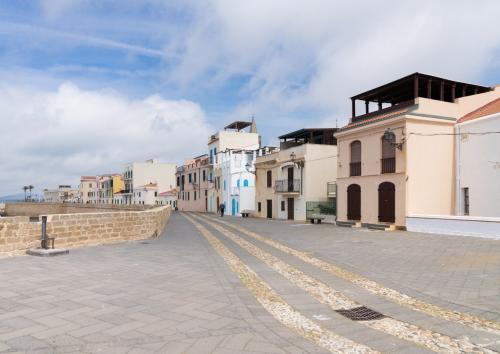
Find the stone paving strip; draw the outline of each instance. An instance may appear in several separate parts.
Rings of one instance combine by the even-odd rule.
[[[283,276],[295,285],[305,291],[315,299],[324,304],[327,304],[334,311],[350,310],[362,307],[363,305],[347,297],[340,292],[333,289],[326,284],[313,277],[308,275],[278,258],[270,254],[226,229],[216,224],[196,215],[197,219],[202,220],[255,257]],[[359,323],[374,329],[413,343],[439,353],[493,353],[495,352],[475,345],[466,339],[457,339],[386,316],[379,316],[382,318],[364,321],[359,321]]]
[[[184,214],[184,217],[192,223],[248,289],[249,289],[258,302],[276,319],[288,328],[321,347],[333,353],[380,353],[368,347],[336,334],[330,330],[326,329],[303,315],[292,307],[259,276],[249,267],[245,264],[207,229],[192,218]]]
[[[351,282],[363,288],[369,292],[382,297],[397,304],[402,305],[416,311],[435,317],[462,324],[476,330],[480,330],[498,335],[500,335],[500,323],[469,314],[451,310],[419,300],[396,290],[388,288],[374,281],[368,279],[358,274],[353,273],[335,265],[310,255],[311,254],[294,249],[274,240],[262,236],[256,233],[228,222],[223,221],[215,218],[203,216],[206,218],[223,224],[233,228],[255,239],[273,247],[283,252],[296,257],[309,264],[313,265],[338,277]]]

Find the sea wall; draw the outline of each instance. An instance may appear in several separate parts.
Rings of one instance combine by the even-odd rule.
[[[168,222],[171,212],[171,206],[163,206],[140,211],[130,211],[120,210],[67,214],[55,214],[47,216],[47,236],[55,238],[55,248],[70,248],[117,243],[150,238],[160,235]],[[18,216],[14,217],[0,217],[0,256],[7,256],[25,254],[27,249],[39,247],[41,236],[41,221],[31,222],[29,216]]]
[[[110,212],[114,212],[126,210],[134,210],[134,211],[151,209],[153,206],[139,205],[123,205],[101,204],[90,204],[68,203],[55,203],[37,202],[31,203],[15,202],[13,203],[9,202],[5,204],[5,212],[7,216],[23,216],[36,217],[40,215],[57,214],[82,213],[93,213],[106,211]]]

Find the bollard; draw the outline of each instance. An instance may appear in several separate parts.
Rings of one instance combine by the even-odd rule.
[[[46,249],[47,249],[46,241],[47,239],[46,232],[47,220],[47,216],[42,216],[42,227],[41,244],[41,248]]]

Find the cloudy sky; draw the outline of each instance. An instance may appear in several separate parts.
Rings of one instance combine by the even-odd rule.
[[[188,157],[205,152],[207,136],[232,120],[255,117],[265,144],[275,143],[275,136],[302,127],[343,125],[350,109],[349,97],[380,84],[417,71],[458,80],[492,86],[500,83],[500,38],[498,24],[500,1],[420,1],[416,4],[404,1],[254,0],[18,0],[0,2],[0,195],[18,193],[26,183],[40,188],[77,183],[80,175],[121,171],[124,163],[153,157],[177,163]]]

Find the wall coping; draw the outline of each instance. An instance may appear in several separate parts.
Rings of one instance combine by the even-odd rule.
[[[421,214],[414,214],[405,216],[408,218],[431,219],[452,220],[462,221],[481,222],[487,222],[500,223],[500,217],[489,217],[469,216],[447,215],[441,215]]]

